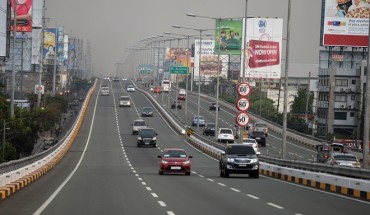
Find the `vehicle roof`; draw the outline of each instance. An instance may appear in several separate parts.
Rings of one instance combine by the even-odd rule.
[[[141,119],[138,119],[134,120],[134,122],[137,121],[144,121],[145,123],[145,120]]]
[[[185,151],[186,153],[186,150],[185,149],[177,148],[167,148],[162,151],[170,151],[174,150],[179,151]]]
[[[230,128],[219,128],[220,131],[221,129],[224,130],[233,130]]]

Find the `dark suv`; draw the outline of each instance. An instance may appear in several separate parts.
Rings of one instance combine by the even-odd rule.
[[[264,147],[266,146],[266,136],[264,132],[260,131],[254,131],[249,134],[249,138],[255,139],[258,144]]]
[[[152,128],[143,128],[139,130],[138,133],[137,147],[143,146],[147,146],[152,145],[150,146],[156,147],[156,136],[158,135],[154,129]]]
[[[220,177],[229,177],[229,174],[249,174],[249,177],[259,178],[259,161],[257,155],[259,152],[256,153],[252,146],[239,144],[228,144],[225,148],[223,153],[221,154],[221,158],[219,162]]]
[[[209,107],[209,110],[216,110],[216,108],[219,112],[220,109],[219,104],[217,108],[216,102],[212,102]]]
[[[206,123],[205,127],[203,131],[203,135],[210,136],[214,136],[215,134],[215,123]]]

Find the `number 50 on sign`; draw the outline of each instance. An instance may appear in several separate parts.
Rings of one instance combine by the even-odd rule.
[[[237,115],[236,120],[236,122],[238,126],[245,126],[249,123],[250,119],[248,114],[245,112],[241,112]]]

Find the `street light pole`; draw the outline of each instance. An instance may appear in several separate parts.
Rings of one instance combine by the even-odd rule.
[[[370,95],[369,97],[370,89],[370,35],[368,38],[368,48],[367,71],[366,80],[367,80],[366,84],[365,103],[364,108],[365,106],[363,121],[364,119],[364,126],[363,145],[363,164],[364,168],[368,168],[369,164],[369,127],[370,127],[368,119],[369,119],[370,111]],[[370,33],[370,24],[369,26],[369,35]],[[370,22],[370,17],[369,19],[369,24]]]
[[[13,13],[14,18],[13,29],[13,42],[12,40],[13,45],[13,49],[12,64],[11,83],[11,91],[10,108],[10,118],[12,119],[14,116],[14,101],[15,75],[15,58],[16,54],[15,53],[16,35],[16,26],[17,18],[16,14],[17,8],[17,1],[14,1],[14,3],[13,8],[14,6]]]

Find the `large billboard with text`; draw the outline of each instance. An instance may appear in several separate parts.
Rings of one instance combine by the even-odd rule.
[[[368,47],[369,23],[370,1],[366,0],[327,0],[325,1],[323,19],[324,19],[323,26],[323,46],[339,46],[362,47]]]
[[[19,32],[32,32],[32,8],[33,0],[11,0],[11,5],[12,13],[13,15],[15,10],[16,18],[16,31]],[[14,17],[12,14],[10,30],[13,31],[14,29]]]
[[[246,78],[255,79],[263,78],[268,79],[281,79],[281,57],[282,49],[283,27],[283,20],[280,18],[249,18],[247,21],[247,33],[245,47],[245,60],[242,54],[242,62],[244,62],[245,70],[245,74]],[[243,75],[243,69],[242,67],[240,77],[244,76]]]
[[[6,23],[7,17],[7,0],[0,0],[0,39],[0,57],[4,57],[6,56],[7,48],[7,21]]]
[[[44,0],[33,0],[32,13],[32,28],[42,28],[42,19],[44,3]]]

